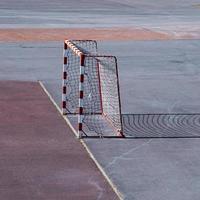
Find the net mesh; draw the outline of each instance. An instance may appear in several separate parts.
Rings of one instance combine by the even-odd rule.
[[[85,54],[84,71],[84,81],[83,112],[83,122],[86,126],[88,130],[96,133],[101,136],[106,130],[108,126],[112,126],[115,130],[121,131],[121,121],[119,95],[118,83],[117,66],[116,58],[112,56],[101,56],[97,54],[97,46],[95,41],[71,41],[79,50]],[[67,93],[66,97],[68,113],[78,114],[79,93],[80,67],[80,57],[71,48],[67,48],[65,55],[68,59],[67,67],[66,68],[68,76],[66,84],[67,88]]]
[[[102,105],[103,113],[117,130],[121,131],[121,117],[120,110],[119,93],[118,89],[119,85],[118,86],[117,63],[116,58],[112,56],[108,57],[98,57],[99,63],[99,69],[101,88],[102,101]]]
[[[66,67],[67,75],[67,82],[66,80],[67,92],[66,98],[67,106],[67,113],[76,114],[78,113],[79,90],[79,83],[80,61],[80,57],[72,50],[73,49],[68,47],[65,51],[64,54],[65,57],[67,57],[67,63]],[[84,51],[95,53],[97,52],[97,45],[96,41],[91,41],[87,40],[81,41],[77,40],[73,40],[73,42],[72,43],[81,49],[84,49]]]

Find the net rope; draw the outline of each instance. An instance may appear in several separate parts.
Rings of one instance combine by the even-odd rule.
[[[117,72],[117,67],[116,58],[112,56],[101,56],[97,54],[97,45],[95,41],[71,41],[75,46],[85,54],[84,71],[84,78],[83,115],[83,122],[86,126],[88,131],[92,131],[99,135],[103,135],[107,126],[112,126],[116,130],[121,130],[121,123],[119,103],[118,79]],[[67,48],[65,55],[68,59],[67,67],[66,67],[68,76],[66,84],[67,88],[67,93],[66,97],[68,113],[78,114],[79,87],[80,58],[71,48]]]

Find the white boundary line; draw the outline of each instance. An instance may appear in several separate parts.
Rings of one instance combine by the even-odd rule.
[[[117,188],[110,179],[104,170],[98,162],[88,147],[83,139],[79,139],[79,140],[86,150],[92,160],[93,160],[97,167],[103,175],[112,188],[119,198],[121,200],[125,199],[124,198],[123,195],[119,192]],[[78,134],[70,122],[67,118],[68,117],[63,116],[62,112],[61,110],[52,97],[45,87],[43,83],[40,81],[38,81],[41,87],[49,98],[60,114],[67,124],[71,129],[77,138]]]

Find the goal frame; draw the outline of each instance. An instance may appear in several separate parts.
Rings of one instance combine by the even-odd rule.
[[[101,112],[99,113],[91,113],[89,114],[96,115],[102,115],[111,126],[115,129],[117,128],[113,126],[113,125],[111,120],[107,117],[103,110],[103,106],[101,88],[101,79],[99,69],[99,65],[98,58],[113,58],[115,62],[116,73],[117,91],[118,95],[119,111],[120,125],[120,129],[116,130],[117,134],[116,133],[116,137],[124,137],[123,130],[122,120],[121,103],[120,95],[119,78],[118,71],[117,58],[114,56],[109,55],[105,55],[93,54],[89,52],[85,52],[80,48],[73,43],[74,42],[94,42],[97,50],[97,42],[94,40],[65,40],[64,42],[63,59],[63,71],[62,92],[62,111],[63,115],[68,115],[67,108],[67,103],[66,99],[67,95],[67,79],[68,75],[66,67],[68,63],[68,58],[66,54],[67,49],[70,48],[77,57],[78,55],[80,64],[79,67],[79,90],[78,109],[77,107],[78,112],[72,113],[70,114],[77,114],[78,116],[78,138],[82,138],[83,136],[83,127],[84,103],[83,99],[84,95],[84,83],[85,75],[84,77],[85,65],[85,59],[90,57],[94,57],[97,61],[97,70],[99,86],[99,90],[101,107]]]

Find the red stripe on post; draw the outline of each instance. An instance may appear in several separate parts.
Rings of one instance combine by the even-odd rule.
[[[67,79],[67,72],[63,72],[63,79]]]
[[[63,94],[66,94],[66,90],[67,90],[65,85],[64,87],[63,85]]]
[[[83,91],[80,91],[79,94],[79,98],[82,99],[83,99]]]
[[[78,126],[78,130],[81,131],[82,131],[82,123],[79,123]]]
[[[83,66],[84,66],[85,59],[85,55],[82,54],[80,58],[80,65]]]
[[[67,64],[67,57],[64,57],[64,64]]]
[[[82,73],[80,76],[80,82],[83,83],[84,81],[84,75]]]
[[[83,107],[79,107],[79,114],[82,115],[83,113]]]
[[[66,50],[67,49],[67,45],[64,41],[64,49]]]
[[[62,104],[62,108],[65,108],[66,110],[66,101],[63,101]]]

